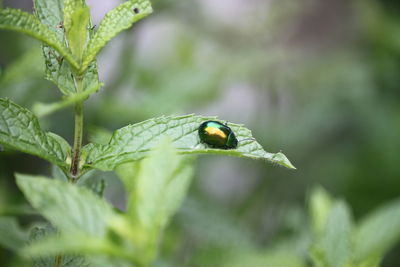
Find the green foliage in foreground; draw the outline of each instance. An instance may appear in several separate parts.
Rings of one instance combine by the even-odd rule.
[[[350,209],[345,201],[332,199],[324,189],[318,188],[312,192],[310,199],[310,208],[311,224],[313,232],[313,238],[310,255],[315,266],[322,266],[337,267],[341,266],[352,267],[374,267],[379,266],[383,257],[396,243],[400,238],[400,201],[396,200],[381,207],[369,214],[356,224],[353,220]]]
[[[191,154],[218,154],[265,160],[290,168],[295,169],[283,153],[267,153],[252,136],[251,131],[240,125],[229,123],[239,140],[239,147],[233,150],[212,149],[201,143],[197,134],[199,123],[212,118],[193,115],[155,118],[118,129],[106,144],[89,143],[82,147],[83,131],[83,102],[104,85],[98,79],[96,57],[103,47],[115,36],[152,12],[150,2],[146,0],[133,0],[127,1],[108,12],[96,30],[91,24],[89,8],[83,0],[34,0],[35,15],[14,9],[0,9],[0,28],[24,33],[42,42],[42,50],[45,63],[46,78],[57,86],[64,97],[61,101],[49,104],[37,103],[34,107],[34,113],[5,98],[0,98],[0,144],[6,148],[20,151],[40,157],[52,163],[58,172],[50,179],[46,177],[16,174],[17,184],[29,202],[50,224],[35,224],[30,230],[22,230],[14,217],[0,218],[0,244],[17,252],[26,259],[32,259],[36,266],[149,266],[155,261],[162,233],[171,218],[176,212],[185,196],[193,174]],[[116,171],[123,182],[127,193],[127,212],[122,212],[112,207],[102,196],[104,185],[101,180],[90,185],[80,181],[83,175],[97,169],[103,171]],[[72,147],[60,136],[43,130],[39,124],[38,118],[70,105],[75,105],[75,126],[74,143]]]

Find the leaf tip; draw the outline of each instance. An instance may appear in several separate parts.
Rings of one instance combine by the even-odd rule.
[[[297,169],[289,160],[282,152],[279,152],[275,154],[272,159],[273,161],[287,168],[295,170]]]

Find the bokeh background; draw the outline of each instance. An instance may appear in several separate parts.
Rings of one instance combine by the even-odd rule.
[[[400,2],[386,0],[187,0],[153,0],[154,13],[112,41],[98,57],[100,79],[106,86],[89,99],[85,108],[86,140],[92,140],[126,125],[157,116],[187,114],[216,115],[222,120],[245,124],[268,152],[283,151],[298,169],[291,171],[265,162],[216,156],[199,157],[193,182],[187,199],[165,234],[159,262],[160,266],[219,266],[222,255],[233,247],[255,247],[259,251],[267,251],[280,246],[308,261],[307,252],[310,239],[307,200],[311,187],[320,185],[333,195],[349,202],[356,221],[380,205],[400,196]],[[20,34],[0,30],[0,97],[6,96],[29,109],[37,102],[51,102],[60,98],[60,92],[44,78],[40,43]],[[11,215],[23,212],[27,204],[14,183],[13,172],[51,174],[51,168],[46,162],[28,155],[7,151],[0,154],[0,214]],[[42,127],[65,137],[71,142],[73,131],[72,107],[40,119]],[[99,173],[108,183],[107,196],[116,206],[123,207],[123,188],[113,173]],[[100,1],[88,0],[94,21],[97,25],[106,12],[121,2],[114,0]],[[385,257],[382,266],[396,266],[400,260],[400,245]],[[7,0],[2,5],[32,11],[31,0]],[[0,248],[0,262],[11,265],[16,256]],[[20,216],[21,223],[28,226],[35,216]]]

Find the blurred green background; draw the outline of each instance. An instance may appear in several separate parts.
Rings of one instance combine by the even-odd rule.
[[[196,176],[184,205],[165,234],[159,262],[159,266],[218,266],[233,248],[284,253],[289,262],[291,255],[303,258],[306,264],[310,235],[307,201],[312,186],[321,185],[333,195],[344,199],[349,203],[356,221],[380,205],[400,196],[400,165],[399,161],[400,133],[400,1],[378,0],[193,0],[187,1],[153,0],[154,13],[114,40],[103,50],[98,59],[100,78],[106,86],[89,99],[85,108],[86,140],[97,139],[103,131],[112,131],[125,125],[161,115],[196,113],[203,115],[216,115],[222,120],[245,124],[268,152],[283,151],[298,169],[293,171],[261,162],[216,156],[199,157]],[[43,79],[43,65],[39,43],[20,34],[0,30],[0,97],[7,97],[28,108],[37,102],[50,102],[58,100],[61,94],[51,83]],[[27,204],[14,183],[13,172],[51,174],[51,166],[33,156],[8,151],[0,153],[0,210],[3,216],[23,212]],[[71,142],[73,131],[72,109],[70,108],[40,119],[42,127],[65,137]],[[112,173],[101,173],[108,183],[107,196],[118,207],[123,207],[122,185]],[[88,1],[95,24],[120,1]],[[397,266],[400,261],[400,245],[385,257],[382,266]],[[31,0],[8,0],[3,5],[32,11]],[[16,256],[4,249],[0,249],[1,264],[13,264]],[[20,216],[20,222],[25,225],[38,218],[34,216]],[[232,263],[225,266],[234,266],[235,258],[231,257]]]

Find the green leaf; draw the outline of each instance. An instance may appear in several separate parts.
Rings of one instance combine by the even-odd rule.
[[[65,62],[59,54],[52,48],[45,44],[43,44],[42,47],[43,53],[45,60],[45,74],[46,74],[45,78],[50,81],[54,83],[64,95],[70,95],[76,92],[73,73],[67,62]]]
[[[103,200],[94,194],[88,189],[58,180],[47,179],[43,177],[39,177],[17,174],[17,184],[33,207],[38,210],[53,224],[65,233],[97,237],[101,237],[105,236],[107,223],[113,214],[112,208]]]
[[[49,240],[59,240],[56,229],[48,224],[44,226],[37,226],[33,227],[31,231],[29,240],[30,246],[23,248],[21,252],[21,255],[33,257],[33,261],[36,267],[54,267],[56,260],[61,260],[56,258],[57,254],[62,253],[63,257],[61,258],[63,267],[85,267],[89,266],[84,257],[76,255],[65,255],[65,251],[59,250],[55,253],[48,253],[55,250],[54,248],[60,248],[60,242],[52,242],[50,246],[45,247],[41,244],[50,244]],[[42,248],[44,249],[39,251],[38,248]],[[78,242],[78,239],[75,241]],[[51,254],[55,254],[54,256]],[[40,251],[37,253],[35,252]]]
[[[20,228],[20,227],[16,218],[12,217],[0,217],[0,245],[11,250],[16,251],[18,250],[25,245],[28,240],[28,232]]]
[[[68,0],[64,2],[64,26],[69,46],[73,55],[77,58],[78,62],[81,63],[84,50],[85,50],[88,37],[88,28],[90,16],[89,9],[82,1],[78,0]]]
[[[329,214],[325,228],[323,232],[317,249],[321,249],[326,259],[327,266],[334,267],[342,267],[351,261],[352,251],[351,241],[352,233],[352,221],[351,217],[350,212],[346,203],[341,201],[337,201],[333,206]]]
[[[122,216],[116,215],[105,201],[95,195],[88,189],[58,180],[49,179],[42,177],[17,174],[17,184],[23,192],[30,203],[44,215],[50,222],[56,226],[58,231],[55,235],[55,229],[49,228],[38,228],[33,232],[35,238],[31,238],[33,242],[21,251],[21,255],[33,257],[45,263],[54,262],[54,256],[61,254],[70,256],[64,256],[64,266],[88,266],[83,259],[76,255],[109,255],[115,257],[121,257],[125,259],[132,260],[132,250],[124,250],[123,246],[125,237],[115,237],[111,235],[112,231],[109,227],[112,222]],[[69,265],[68,259],[78,262],[77,265]],[[89,261],[93,257],[86,257]]]
[[[60,42],[56,34],[47,26],[43,24],[36,18],[30,14],[17,9],[5,8],[7,9],[0,9],[0,29],[12,30],[17,31],[24,33],[45,43],[56,50],[75,68],[79,68],[78,64],[67,48]]]
[[[150,155],[141,162],[136,177],[129,175],[132,172],[119,169],[119,174],[126,186],[129,196],[127,212],[131,219],[132,228],[140,229],[138,237],[135,238],[136,245],[142,252],[138,260],[146,264],[150,263],[155,255],[155,252],[161,232],[168,222],[171,217],[178,209],[187,191],[193,172],[190,162],[188,162],[189,158],[182,156],[177,153],[168,139],[164,139]],[[131,187],[131,180],[135,180],[135,186]]]
[[[57,25],[61,25],[63,20],[63,0],[33,0],[34,7],[34,11],[35,15],[42,23],[46,25],[56,34],[59,41],[64,43],[64,30]]]
[[[356,230],[355,237],[355,250],[354,255],[356,260],[361,261],[373,261],[377,262],[384,254],[400,240],[400,200],[396,200],[381,207],[363,219],[360,223]]]
[[[54,256],[61,254],[94,254],[107,253],[109,252],[107,240],[99,238],[95,238],[87,235],[71,234],[51,234],[47,233],[42,237],[32,242],[29,246],[24,248],[21,252],[22,255],[27,255],[36,259],[47,262],[52,262],[54,267]],[[84,258],[75,256],[73,260],[84,262]],[[39,229],[39,234],[44,230]]]
[[[64,260],[64,264],[68,263],[68,266],[75,267],[75,265],[69,265],[69,260],[73,260],[80,266],[132,266],[132,264],[127,264],[126,260],[134,262],[132,250],[127,251],[119,244],[113,244],[109,238],[103,237],[104,238],[90,236],[83,234],[67,233],[63,234],[51,235],[42,239],[32,243],[21,251],[21,255],[33,257],[42,260],[42,262],[48,262],[49,260],[53,263],[52,267],[54,266],[54,256],[61,254],[74,255],[72,256],[66,256]],[[99,264],[103,261],[108,262],[114,262],[118,265],[107,265]],[[76,255],[85,255],[85,258],[78,256]],[[93,265],[88,265],[88,262],[92,262]]]
[[[95,58],[102,48],[114,37],[119,33],[124,30],[130,28],[132,24],[148,15],[152,12],[151,3],[147,0],[130,0],[118,6],[106,14],[101,22],[97,31],[89,42],[88,47],[84,55],[83,63],[81,69],[82,73],[87,67]]]
[[[57,51],[43,43],[42,47],[46,68],[46,79],[56,84],[63,94],[68,95],[74,93],[76,90],[72,71],[67,62],[63,60],[61,55]],[[63,14],[63,0],[34,0],[35,15],[41,22],[49,27],[56,35],[59,41],[65,43],[64,30],[61,26],[64,19]]]
[[[163,137],[168,136],[172,139],[175,147],[180,154],[218,154],[257,159],[263,159],[290,168],[295,168],[283,153],[269,153],[264,150],[261,145],[252,139],[251,131],[241,125],[228,123],[235,133],[239,141],[239,145],[237,149],[230,150],[216,149],[210,148],[200,142],[197,131],[201,122],[216,118],[190,115],[185,116],[153,118],[149,120],[122,128],[114,132],[113,136],[107,145],[95,144],[89,144],[82,149],[88,154],[85,166],[105,170],[112,170],[119,164],[140,159],[146,156],[149,151],[154,148]]]
[[[321,187],[317,187],[312,190],[310,197],[309,206],[310,212],[311,222],[313,229],[315,235],[320,236],[322,233],[328,220],[329,214],[332,208],[332,203],[333,201],[329,194]]]
[[[75,75],[72,71],[67,62],[63,60],[59,53],[50,47],[44,44],[43,47],[43,54],[45,58],[46,68],[46,78],[56,84],[63,94],[67,95],[71,95],[76,92],[75,83]],[[64,22],[64,28],[61,28],[61,24],[64,20],[63,10],[64,12],[64,4],[62,0],[35,0],[34,3],[35,4],[36,16],[40,19],[42,23],[48,25],[56,34],[60,42],[65,42],[64,32],[65,24]],[[97,66],[96,62],[93,61],[85,73],[83,79],[83,88],[93,88],[99,84]],[[52,107],[44,107],[50,109],[50,111],[46,111],[45,115],[53,109],[57,109],[55,105],[50,106]],[[68,11],[67,16],[73,14]]]
[[[127,190],[133,192],[128,204],[128,212],[134,215],[144,227],[149,227],[153,226],[157,228],[163,228],[180,205],[189,185],[193,171],[188,158],[177,154],[169,140],[162,140],[159,146],[154,149],[148,157],[141,162],[135,181],[135,186],[132,188],[127,188]],[[124,181],[133,179],[135,177],[125,177],[122,175]]]
[[[59,166],[67,167],[66,159],[70,152],[70,148],[66,141],[61,137],[51,133],[47,133],[41,130],[38,120],[29,110],[21,107],[7,99],[0,99],[0,143],[9,147],[31,154],[38,156],[51,162]]]
[[[48,104],[40,103],[35,103],[32,109],[36,116],[41,117],[48,115],[54,112],[74,104],[79,101],[83,101],[87,99],[90,95],[98,91],[103,85],[102,83],[97,83],[99,84],[96,84],[90,88],[80,93],[78,93],[65,97],[65,99],[61,101],[53,103]]]
[[[104,193],[105,190],[107,186],[107,182],[105,178],[104,177],[104,173],[98,170],[92,170],[81,176],[81,177],[77,183],[79,186],[83,186],[89,189],[94,193],[100,197],[103,197]]]

